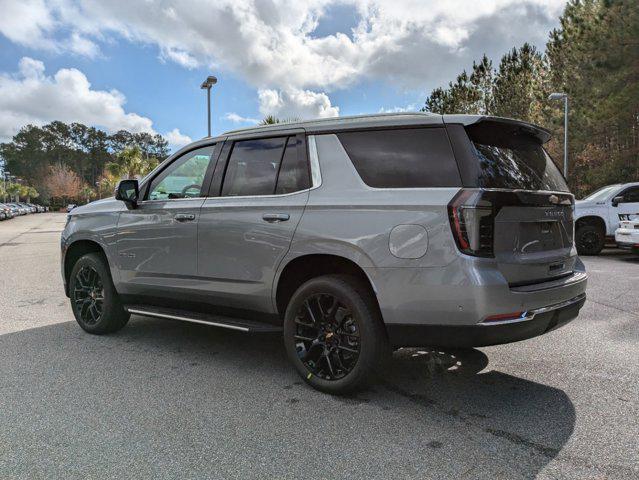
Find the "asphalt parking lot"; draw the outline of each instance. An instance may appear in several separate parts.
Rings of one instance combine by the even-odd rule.
[[[542,337],[511,345],[478,349],[457,353],[412,349],[396,352],[392,363],[373,388],[352,398],[336,398],[316,392],[301,383],[286,359],[278,337],[248,335],[197,325],[136,317],[118,334],[101,337],[87,335],[75,324],[59,274],[59,237],[66,215],[50,213],[17,218],[0,224],[0,478],[446,478],[639,478],[639,257],[613,250],[585,260],[590,274],[587,302],[579,318],[564,328]]]

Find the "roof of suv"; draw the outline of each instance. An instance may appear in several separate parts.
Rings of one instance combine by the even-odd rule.
[[[213,137],[205,137],[181,148],[169,157],[175,158],[184,152],[222,140],[229,137],[235,140],[256,136],[277,135],[286,135],[302,129],[309,134],[329,133],[338,131],[381,128],[429,125],[460,124],[467,126],[482,121],[500,122],[523,128],[539,138],[544,143],[550,139],[551,133],[542,127],[514,119],[482,115],[454,114],[443,115],[423,112],[406,112],[402,113],[384,113],[353,116],[334,117],[286,123],[253,126],[229,131]]]
[[[520,125],[525,128],[530,129],[545,142],[550,138],[550,132],[538,126],[529,123],[507,118],[478,115],[457,114],[445,115],[421,112],[405,112],[403,113],[383,113],[353,116],[335,117],[285,123],[262,125],[238,129],[226,132],[221,136],[237,136],[265,134],[297,129],[303,129],[309,133],[316,133],[357,129],[377,128],[397,126],[455,124],[469,125],[486,120],[490,120]]]

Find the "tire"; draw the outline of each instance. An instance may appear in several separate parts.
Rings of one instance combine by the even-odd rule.
[[[129,320],[130,314],[124,309],[113,284],[107,263],[103,256],[97,253],[91,253],[83,256],[74,264],[69,280],[69,291],[73,313],[80,327],[89,333],[101,335],[117,331],[124,327]]]
[[[583,225],[576,230],[575,241],[578,253],[581,255],[598,255],[604,247],[605,243],[605,234],[601,230],[601,229],[593,225]]]
[[[379,371],[390,354],[387,337],[376,300],[368,287],[355,277],[344,275],[327,275],[308,280],[294,293],[287,306],[284,322],[284,342],[288,357],[304,381],[317,390],[336,395],[352,393],[365,387],[374,375]]]

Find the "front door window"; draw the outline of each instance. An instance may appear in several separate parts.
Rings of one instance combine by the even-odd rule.
[[[152,181],[149,189],[148,200],[164,200],[186,198],[195,198],[201,196],[202,185],[208,167],[214,147],[213,145],[191,151],[178,158]]]

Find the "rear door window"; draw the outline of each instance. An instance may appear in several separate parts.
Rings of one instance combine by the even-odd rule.
[[[520,189],[528,190],[569,191],[568,187],[563,177],[551,158],[543,147],[541,141],[534,136],[517,126],[511,126],[494,122],[483,122],[466,127],[466,131],[472,144],[476,157],[479,162],[478,177],[478,186],[485,188]]]
[[[301,150],[301,142],[295,135],[288,138],[286,149],[283,156],[277,181],[276,194],[283,194],[296,192],[306,189],[310,186],[308,165],[305,156]]]
[[[336,133],[339,139],[361,178],[369,186],[377,188],[414,188],[437,187],[454,187],[461,186],[461,180],[455,159],[446,133],[444,128],[402,128],[400,129],[377,130]]]
[[[222,192],[222,196],[246,196],[269,195],[274,193],[280,164],[286,143],[287,137],[254,139],[235,142],[227,165]]]

